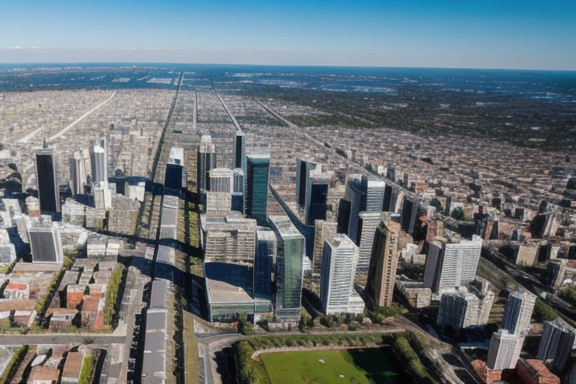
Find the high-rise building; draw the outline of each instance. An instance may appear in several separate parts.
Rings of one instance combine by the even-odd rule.
[[[314,245],[313,256],[312,260],[313,264],[312,270],[314,274],[320,275],[322,264],[322,260],[324,248],[324,244],[327,240],[331,239],[336,235],[337,231],[337,223],[333,222],[329,222],[321,220],[315,220]]]
[[[382,215],[381,212],[359,212],[359,222],[356,243],[359,247],[359,259],[357,265],[357,273],[362,274],[368,272],[376,230],[382,219]]]
[[[258,227],[256,237],[257,237],[256,254],[254,264],[254,290],[255,296],[271,297],[271,286],[273,266],[274,266],[276,260],[277,242],[275,232],[265,227]]]
[[[275,274],[276,286],[275,311],[278,321],[295,322],[299,320],[301,314],[300,310],[301,302],[303,270],[303,259],[305,251],[305,238],[295,227],[287,216],[277,216],[273,215],[268,218],[270,226],[275,232],[277,239],[277,250]],[[248,168],[250,163],[249,157]]]
[[[441,297],[440,305],[437,320],[437,324],[442,327],[451,326],[454,330],[458,330],[474,326],[485,325],[494,300],[494,293],[489,291],[483,297],[479,297],[472,292],[463,291],[465,292],[444,293]]]
[[[571,354],[571,352],[575,345],[576,335],[576,330],[561,319],[554,319],[556,320],[544,322],[544,331],[537,355],[537,359],[548,361],[552,360],[552,366],[557,372],[562,372],[567,361]]]
[[[57,159],[52,148],[48,148],[45,144],[44,147],[36,150],[36,169],[38,192],[41,212],[50,215],[55,216],[61,211],[60,204],[59,185],[58,180]]]
[[[232,207],[233,174],[232,170],[225,168],[215,168],[209,171],[210,185],[210,191],[206,192],[206,211],[230,211]]]
[[[389,221],[386,223],[381,221],[377,228],[374,236],[372,256],[368,273],[368,280],[366,288],[367,292],[372,298],[376,306],[390,306],[392,302],[398,259],[398,234],[400,230],[398,223]]]
[[[406,196],[403,201],[402,209],[401,214],[401,225],[403,230],[409,234],[413,234],[419,207],[419,204],[411,197]]]
[[[494,332],[491,339],[486,363],[489,368],[495,370],[513,369],[515,368],[520,355],[524,339],[518,335],[509,333],[508,331],[501,329],[500,331]]]
[[[197,160],[197,191],[199,194],[211,189],[210,188],[209,171],[217,166],[217,162],[216,147],[210,135],[202,135],[200,144],[198,149]]]
[[[57,223],[52,221],[49,216],[43,216],[33,221],[30,229],[29,230],[29,235],[32,257],[32,262],[47,263],[62,263],[64,258],[60,231]]]
[[[564,259],[552,259],[548,261],[546,268],[545,280],[552,288],[557,289],[561,286],[564,280],[568,260]]]
[[[345,199],[340,199],[339,202],[337,222],[337,232],[347,234],[350,220],[351,202]]]
[[[98,186],[94,187],[93,191],[95,208],[100,209],[108,210],[112,208],[112,188],[115,189],[115,185],[107,182],[109,181],[101,181]]]
[[[447,293],[442,295],[441,298],[437,320],[437,324],[442,327],[450,326],[455,330],[459,330],[476,324],[479,302],[478,298],[473,294],[469,292],[460,292],[458,293]]]
[[[467,240],[455,238],[450,242],[444,238],[437,240],[430,244],[426,262],[424,278],[424,287],[431,288],[433,293],[441,293],[452,290],[457,287],[465,286],[474,279],[482,247],[482,239],[474,234],[473,240]]]
[[[325,220],[326,216],[328,191],[331,177],[330,173],[322,173],[321,168],[308,172],[308,176],[306,179],[306,188],[304,209],[305,223],[307,225],[313,225],[316,220]]]
[[[210,183],[210,192],[225,192],[229,194],[233,192],[233,171],[227,168],[215,168],[209,171]]]
[[[385,184],[385,189],[383,198],[382,211],[388,212],[391,211],[392,195],[393,194],[392,187],[391,185],[387,184],[386,186]]]
[[[224,217],[219,216],[201,215],[201,226],[202,230],[201,245],[204,250],[206,262],[213,262],[230,263],[252,265],[254,261],[256,238],[256,220],[243,218],[240,213],[232,213]]]
[[[521,352],[522,346],[526,336],[530,328],[530,321],[534,305],[536,300],[536,296],[528,292],[515,291],[510,293],[506,307],[503,320],[499,331],[494,333],[490,343],[487,362],[488,367],[495,370],[510,369],[515,367]]]
[[[99,145],[92,147],[91,157],[92,171],[92,176],[94,184],[98,184],[104,181],[108,181],[108,153],[106,143],[106,138],[101,138]]]
[[[302,207],[304,207],[306,202],[306,195],[308,179],[310,171],[315,170],[317,166],[317,163],[311,160],[301,158],[297,158],[296,177],[296,192],[297,204]]]
[[[536,296],[529,292],[514,291],[509,294],[508,301],[505,309],[503,321],[502,322],[500,328],[506,330],[512,334],[519,334],[522,338],[527,334],[530,328],[530,322],[536,299]]]
[[[245,181],[245,193],[244,197],[245,209],[244,213],[248,216],[256,219],[259,225],[264,225],[266,221],[267,202],[270,162],[270,154],[266,153],[253,153],[247,155]]]
[[[87,174],[85,166],[86,162],[84,156],[84,151],[80,150],[76,150],[73,155],[70,159],[70,169],[72,184],[73,191],[74,195],[85,195],[85,185],[87,182]]]
[[[232,190],[233,188],[231,199],[231,210],[241,212],[243,212],[244,208],[244,171],[240,168],[234,168],[232,172],[233,172],[233,183]]]
[[[206,193],[205,208],[206,212],[228,212],[232,210],[232,195],[227,192],[217,192],[207,191]]]
[[[355,242],[359,240],[357,235],[359,223],[359,215],[361,211],[370,212],[381,212],[384,194],[385,185],[384,181],[371,179],[360,174],[349,175],[344,198],[350,202],[350,213],[347,234]],[[356,244],[359,245],[358,241]]]
[[[164,186],[166,193],[178,195],[184,187],[185,189],[187,185],[187,179],[184,157],[184,150],[180,147],[171,147],[168,161],[166,165],[166,169]]]
[[[245,134],[240,131],[236,131],[234,149],[234,168],[239,168],[243,170],[245,169]]]
[[[359,251],[358,247],[345,234],[337,234],[334,238],[325,242],[322,261],[322,265],[320,291],[320,296],[324,314],[353,313],[363,313],[364,309],[364,304],[354,289],[354,283],[355,269]]]

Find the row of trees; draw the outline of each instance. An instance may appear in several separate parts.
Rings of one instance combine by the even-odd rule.
[[[117,265],[114,269],[110,277],[107,288],[106,295],[106,299],[104,311],[104,325],[108,328],[112,326],[112,319],[114,314],[118,296],[120,286],[122,279],[124,269],[124,265]]]
[[[16,351],[8,364],[4,370],[3,374],[0,377],[0,383],[8,383],[13,377],[22,361],[23,361],[29,349],[29,345],[23,345]]]
[[[73,263],[73,259],[66,257],[64,259],[63,265],[56,275],[54,277],[50,283],[47,290],[47,294],[43,297],[38,300],[36,305],[37,319],[42,322],[45,314],[45,313],[48,308],[55,293],[66,271],[71,267]]]

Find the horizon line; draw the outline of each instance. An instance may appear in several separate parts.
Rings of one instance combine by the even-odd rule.
[[[530,68],[493,67],[430,66],[408,65],[401,66],[399,65],[357,65],[335,64],[279,64],[231,62],[227,63],[191,62],[133,61],[65,61],[61,62],[53,61],[39,62],[0,62],[0,66],[13,67],[21,66],[60,66],[64,67],[79,66],[89,66],[93,65],[97,66],[124,67],[153,66],[167,66],[174,65],[181,66],[185,65],[196,66],[236,66],[259,67],[299,67],[304,68],[308,67],[319,68],[363,68],[386,69],[417,69],[476,70],[499,71],[520,71],[543,72],[576,72],[576,69],[552,69]],[[43,69],[42,67],[34,68],[35,69]],[[0,71],[4,69],[0,67]]]
[[[321,51],[315,50],[222,49],[182,48],[117,48],[23,47],[0,48],[1,64],[6,66],[25,65],[108,64],[119,65],[125,64],[218,65],[277,66],[385,68],[428,68],[461,69],[559,71],[576,72],[576,63],[566,56],[552,60],[548,58],[514,57],[496,57],[443,55],[408,53],[364,52],[347,52],[328,50]]]

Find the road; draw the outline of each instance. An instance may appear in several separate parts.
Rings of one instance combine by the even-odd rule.
[[[87,112],[63,129],[56,134],[50,137],[50,141],[52,141],[60,137],[77,124],[83,120],[88,116],[103,106],[107,103],[113,98],[114,98],[117,93],[117,91],[115,91],[110,97]]]

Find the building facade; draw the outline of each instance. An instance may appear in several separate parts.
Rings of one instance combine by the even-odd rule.
[[[433,293],[440,294],[447,291],[454,290],[456,287],[465,286],[474,279],[482,247],[482,241],[480,237],[474,236],[472,240],[456,239],[450,242],[446,239],[439,239],[430,244],[426,262],[424,278],[424,286],[432,289]]]
[[[42,213],[54,216],[61,211],[58,177],[57,159],[52,148],[45,147],[36,151],[36,170],[39,200],[40,204],[40,209]]]
[[[324,247],[322,262],[322,266],[320,290],[320,296],[324,313],[327,314],[350,313],[363,313],[364,309],[364,303],[358,304],[358,296],[354,289],[354,281],[356,265],[359,253],[359,248],[345,234],[338,234],[332,239],[326,241]]]
[[[396,273],[398,262],[398,238],[399,228],[397,223],[389,222],[387,223],[381,222],[375,231],[373,250],[368,275],[367,292],[372,298],[376,306],[390,306],[392,302]]]
[[[260,154],[248,154],[246,162],[245,195],[244,194],[245,214],[248,216],[256,219],[259,225],[264,225],[266,220],[268,189],[270,162],[270,155],[265,152]]]
[[[270,226],[275,232],[277,239],[277,250],[275,274],[276,286],[275,311],[277,320],[283,322],[296,322],[300,319],[301,311],[300,312],[303,274],[303,259],[305,252],[305,238],[295,227],[287,216],[277,216],[273,215],[268,218]]]
[[[49,216],[43,216],[38,219],[32,221],[32,225],[29,230],[29,234],[32,257],[32,262],[49,263],[62,263],[64,258],[63,252],[62,241],[59,228],[57,222],[52,222]]]
[[[544,322],[544,331],[536,358],[543,361],[552,361],[551,365],[557,372],[562,372],[567,361],[570,356],[571,352],[575,345],[576,334],[576,330],[561,319],[554,319],[556,320]]]
[[[197,193],[201,194],[210,189],[209,171],[217,167],[217,160],[216,147],[210,135],[202,135],[197,154]]]

